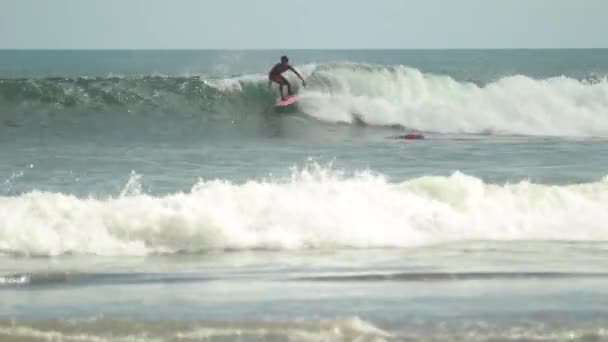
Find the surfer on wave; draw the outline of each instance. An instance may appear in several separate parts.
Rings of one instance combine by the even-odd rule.
[[[281,97],[281,100],[285,100],[286,98],[283,91],[283,85],[287,85],[288,95],[292,97],[293,93],[290,84],[282,75],[285,71],[290,70],[294,72],[302,81],[303,86],[306,86],[306,82],[302,77],[292,66],[288,64],[288,56],[281,56],[281,62],[276,64],[269,72],[269,87],[273,81],[279,85]]]

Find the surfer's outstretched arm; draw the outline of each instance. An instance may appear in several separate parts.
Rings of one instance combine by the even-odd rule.
[[[303,85],[306,86],[306,83],[302,76],[291,66],[289,66],[289,70],[290,70],[296,74],[302,81]]]

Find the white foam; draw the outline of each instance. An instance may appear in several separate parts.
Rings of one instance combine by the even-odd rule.
[[[57,341],[121,341],[128,342],[151,341],[172,341],[231,340],[271,340],[308,341],[383,341],[393,338],[391,334],[376,327],[371,323],[356,317],[323,320],[269,321],[217,322],[160,322],[163,327],[159,328],[159,322],[135,322],[138,324],[129,324],[129,322],[103,319],[81,320],[62,320],[29,322],[11,321],[0,321],[0,337],[28,339],[37,339]],[[78,327],[76,332],[73,327]]]
[[[355,340],[376,341],[380,342],[393,336],[391,334],[376,327],[371,323],[363,320],[356,316],[348,318],[317,321],[275,322],[270,322],[251,324],[243,326],[233,325],[219,324],[176,334],[176,338],[183,339],[206,340],[219,337],[228,338],[236,336],[247,338],[264,339],[272,339],[268,337],[289,337],[289,340],[298,341],[332,341]]]
[[[565,77],[558,77],[540,80],[518,75],[506,77],[484,86],[457,81],[449,77],[423,73],[419,70],[402,66],[386,67],[344,63],[333,65],[321,65],[314,70],[308,82],[310,86],[303,93],[301,104],[306,113],[319,119],[334,122],[354,122],[356,117],[371,125],[400,125],[426,131],[449,133],[480,133],[493,132],[507,134],[570,136],[608,136],[608,82],[605,78],[594,84]]]
[[[244,184],[236,184],[221,180],[201,181],[189,192],[158,197],[127,190],[124,196],[104,199],[78,197],[56,193],[34,192],[14,197],[0,197],[0,251],[29,255],[58,255],[66,253],[109,255],[145,255],[151,253],[195,252],[213,250],[267,248],[272,249],[408,247],[467,240],[553,240],[608,241],[608,177],[598,182],[576,185],[552,186],[524,182],[502,185],[488,184],[477,178],[458,173],[448,176],[423,177],[400,183],[390,183],[383,176],[366,173],[345,177],[330,169],[318,167],[294,172],[292,179],[284,182],[251,181]]]
[[[100,337],[98,331],[94,332],[91,334],[85,333],[63,332],[41,328],[34,328],[27,325],[14,325],[6,326],[0,325],[0,338],[6,337],[9,341],[16,340],[68,341],[95,342],[159,342],[164,340],[160,338],[152,338],[145,336],[111,336],[111,334],[105,334]]]
[[[216,89],[221,92],[239,92],[243,91],[243,85],[248,84],[258,84],[262,83],[267,80],[267,77],[261,74],[251,74],[228,78],[222,78],[210,79],[202,80],[205,84]]]

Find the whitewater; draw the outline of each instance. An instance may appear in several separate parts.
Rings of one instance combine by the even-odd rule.
[[[289,182],[250,182],[238,184],[220,180],[200,181],[190,191],[158,197],[139,193],[126,193],[116,198],[79,198],[68,194],[33,192],[16,197],[2,198],[0,216],[4,225],[0,231],[0,249],[3,253],[30,256],[55,256],[65,254],[87,254],[113,256],[133,256],[160,253],[200,253],[216,250],[279,249],[317,249],[411,247],[470,240],[505,241],[509,240],[608,241],[608,177],[593,183],[563,186],[552,186],[523,182],[500,185],[488,184],[477,178],[457,173],[447,177],[429,176],[394,184],[388,183],[383,176],[364,173],[348,178],[339,177],[336,172],[318,167],[312,169],[295,172]],[[137,176],[128,185],[136,188]]]
[[[6,51],[0,51],[0,226],[0,341],[247,341],[560,340],[605,340],[608,320],[608,224],[608,50],[307,51]],[[307,81],[304,88],[293,74],[286,74],[301,98],[296,107],[275,111],[276,86],[268,87],[266,71],[285,52]],[[402,134],[419,131],[425,139],[403,141]]]

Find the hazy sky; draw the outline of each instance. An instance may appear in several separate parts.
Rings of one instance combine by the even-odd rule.
[[[608,0],[282,0],[5,0],[0,0],[0,48],[125,48],[129,49],[208,48],[252,49],[264,48],[479,48],[608,47]]]

